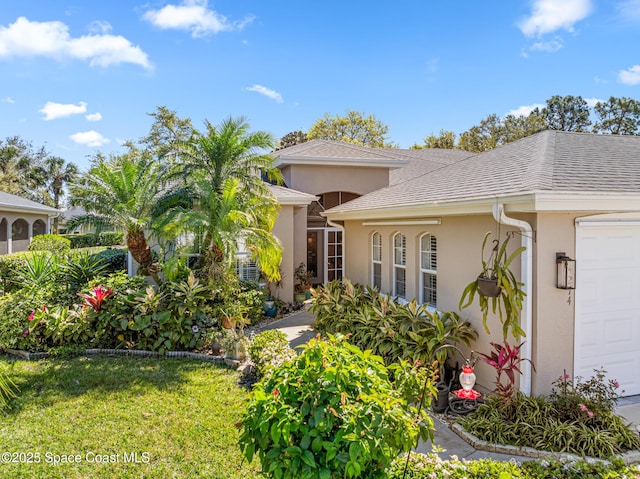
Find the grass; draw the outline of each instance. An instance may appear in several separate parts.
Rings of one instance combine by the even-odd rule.
[[[247,464],[242,458],[237,445],[238,431],[235,427],[247,405],[249,393],[237,384],[239,373],[222,366],[188,360],[147,358],[78,357],[34,362],[17,361],[0,358],[0,367],[16,384],[20,390],[10,409],[0,416],[0,453],[25,453],[19,459],[32,459],[32,463],[8,463],[0,458],[0,478],[185,478],[246,479],[257,477],[258,463]],[[80,462],[54,464],[53,460],[66,458]]]

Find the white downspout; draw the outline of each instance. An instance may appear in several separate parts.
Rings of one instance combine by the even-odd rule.
[[[336,223],[332,221],[328,218],[326,218],[327,220],[327,224],[328,224],[333,227],[340,229],[342,234],[342,276],[343,278],[347,277],[346,273],[345,250],[345,231],[344,226]]]
[[[504,211],[504,206],[496,204],[493,208],[493,215],[496,221],[502,224],[518,227],[521,231],[521,245],[526,248],[521,257],[521,279],[524,284],[523,289],[526,295],[523,302],[520,320],[520,325],[525,333],[525,341],[521,350],[521,358],[530,360],[521,362],[521,368],[522,372],[520,384],[520,391],[527,396],[531,395],[532,375],[532,370],[530,361],[532,360],[532,306],[533,260],[533,231],[531,226],[528,222],[508,217]]]

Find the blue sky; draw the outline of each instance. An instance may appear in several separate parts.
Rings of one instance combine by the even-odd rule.
[[[502,0],[429,2],[424,0],[295,2],[254,0],[108,0],[25,0],[3,3],[0,15],[0,138],[16,135],[86,169],[90,154],[120,152],[123,140],[137,140],[147,133],[152,122],[148,114],[161,104],[192,120],[198,129],[206,118],[215,124],[227,116],[247,116],[252,128],[266,130],[279,137],[295,129],[307,130],[324,113],[335,115],[353,109],[372,114],[390,127],[389,138],[404,148],[443,128],[459,134],[492,113],[526,112],[553,95],[580,95],[589,101],[607,100],[610,96],[640,98],[640,0]]]

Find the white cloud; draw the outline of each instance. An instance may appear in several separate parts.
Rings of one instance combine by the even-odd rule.
[[[540,36],[560,29],[564,29],[571,32],[575,23],[587,17],[592,12],[592,0],[532,0],[532,14],[518,25],[523,34],[527,36]]]
[[[632,86],[640,84],[640,64],[633,66],[626,70],[621,70],[618,75],[618,79],[621,83]]]
[[[70,36],[68,26],[58,21],[43,22],[31,21],[24,17],[20,17],[7,27],[0,26],[0,59],[18,57],[48,57],[56,60],[73,59],[88,61],[91,66],[100,66],[105,67],[125,63],[136,64],[148,69],[152,68],[147,54],[124,37],[107,34],[92,34],[74,38]]]
[[[70,116],[72,115],[85,113],[87,104],[86,102],[80,102],[76,105],[72,104],[63,104],[48,101],[39,112],[45,115],[44,119],[46,121]]]
[[[605,100],[603,100],[596,98],[586,98],[584,99],[588,106],[591,108],[595,107],[596,104],[600,102],[605,102]]]
[[[530,50],[535,51],[555,52],[559,50],[563,47],[562,39],[557,36],[554,40],[543,42],[536,42],[531,45]]]
[[[91,147],[100,147],[110,142],[110,140],[106,138],[102,135],[94,130],[84,132],[80,132],[70,135],[70,139],[76,143],[84,145]]]
[[[268,88],[259,84],[255,84],[251,87],[247,87],[245,90],[259,93],[279,103],[283,103],[282,95],[274,90]]]
[[[208,9],[208,0],[183,0],[183,2],[177,5],[167,5],[158,10],[148,10],[143,16],[143,18],[161,29],[168,29],[189,30],[194,38],[202,37],[208,34],[216,34],[220,32],[229,31],[240,30],[253,21],[254,17],[247,17],[243,20],[238,22],[231,22],[223,15],[213,10]]]
[[[3,103],[15,104],[15,100],[12,97],[8,96],[1,99]]]
[[[507,115],[520,116],[527,116],[536,108],[542,109],[546,106],[543,104],[533,104],[531,105],[527,105],[521,106],[516,109],[511,110],[507,112]]]
[[[93,113],[85,115],[86,120],[92,122],[96,122],[101,120],[103,118],[102,117],[101,113],[97,112],[95,113]]]

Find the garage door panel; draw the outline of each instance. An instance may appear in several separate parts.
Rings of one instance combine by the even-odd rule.
[[[594,369],[606,369],[608,378],[620,381],[627,395],[640,394],[640,384],[634,377],[634,371],[640,370],[640,225],[623,224],[603,227],[579,227],[576,248],[576,306],[574,364],[574,374],[586,379],[592,376]]]

